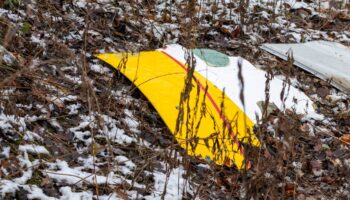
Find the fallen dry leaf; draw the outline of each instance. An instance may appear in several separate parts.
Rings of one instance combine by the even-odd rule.
[[[294,195],[295,191],[295,185],[290,183],[288,183],[287,185],[286,183],[285,190],[287,194],[287,196],[288,196],[290,197]]]
[[[346,134],[341,137],[340,136],[340,140],[346,143],[350,143],[350,134]]]

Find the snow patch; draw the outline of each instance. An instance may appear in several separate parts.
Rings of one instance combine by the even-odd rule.
[[[181,166],[171,170],[169,177],[164,173],[162,172],[156,171],[153,173],[155,182],[154,187],[154,193],[144,198],[148,200],[155,199],[161,199],[164,190],[166,187],[166,193],[164,199],[176,199],[181,200],[183,197],[183,193],[188,192],[192,192],[187,180],[182,177],[185,175],[185,171],[182,166]],[[167,186],[166,184],[167,181]]]
[[[10,147],[2,147],[2,152],[0,154],[1,155],[6,158],[9,158],[10,154]]]
[[[19,150],[23,152],[28,152],[34,154],[43,154],[50,155],[49,151],[43,146],[36,145],[32,144],[27,144],[25,145],[21,145],[19,146]]]

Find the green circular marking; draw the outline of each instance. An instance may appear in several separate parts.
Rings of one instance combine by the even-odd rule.
[[[226,55],[222,53],[215,50],[205,48],[201,48],[199,49],[193,49],[193,54],[197,56],[204,61],[210,66],[215,67],[224,67],[228,65],[229,63],[229,57]]]

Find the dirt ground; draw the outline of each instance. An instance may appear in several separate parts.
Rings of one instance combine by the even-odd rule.
[[[134,0],[130,1],[90,0],[0,0],[0,63],[0,199],[224,199],[350,199],[350,96],[332,87],[329,83],[293,66],[291,62],[281,60],[263,51],[259,47],[263,42],[294,43],[321,39],[340,43],[350,47],[350,24],[349,7],[326,6],[312,1],[299,2],[295,1],[174,1]],[[240,56],[248,60],[257,67],[270,71],[304,92],[314,101],[317,112],[322,117],[314,118],[297,115],[289,110],[272,113],[256,126],[255,132],[263,144],[261,148],[246,147],[248,156],[252,163],[252,168],[240,173],[234,168],[220,166],[186,155],[174,140],[172,135],[147,99],[124,77],[114,69],[95,58],[93,54],[107,52],[135,52],[160,48],[171,43],[178,43],[188,48],[209,47],[232,56]]]

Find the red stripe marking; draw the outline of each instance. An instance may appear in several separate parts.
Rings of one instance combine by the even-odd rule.
[[[228,129],[231,130],[231,135],[234,139],[235,144],[237,145],[240,152],[240,153],[244,155],[244,148],[242,147],[232,131],[233,130],[231,126],[226,118],[220,108],[216,103],[213,98],[209,93],[208,91],[206,92],[205,93],[205,88],[195,77],[195,79],[197,83],[206,95],[214,107],[217,112],[220,116],[220,117],[225,123]],[[187,72],[188,72],[188,70],[186,66],[173,57],[167,53],[163,51],[160,51],[164,54],[170,58],[174,61],[183,69]]]

